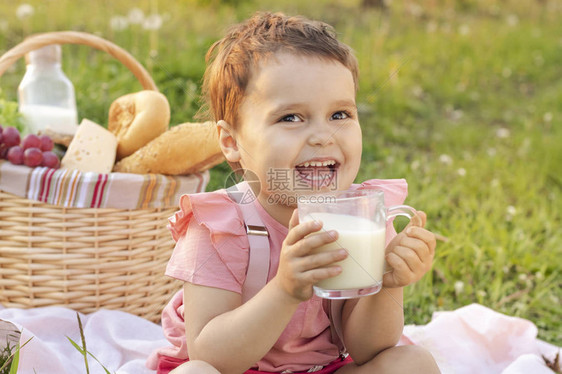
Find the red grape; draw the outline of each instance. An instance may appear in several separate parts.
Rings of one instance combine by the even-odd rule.
[[[12,164],[19,165],[23,164],[24,158],[24,150],[19,146],[14,146],[9,149],[7,156],[8,159]]]
[[[33,134],[27,134],[23,140],[22,145],[23,149],[26,150],[30,148],[41,148],[42,143],[40,139],[37,135]]]
[[[4,139],[3,140],[3,135],[1,129],[0,132],[0,144],[2,144]]]
[[[43,160],[43,156],[42,151],[38,148],[29,148],[24,151],[24,164],[30,167],[35,167],[41,165],[41,164]]]
[[[3,130],[3,132],[4,144],[9,148],[13,146],[19,145],[21,140],[19,131],[14,127],[8,127]]]
[[[44,166],[57,169],[60,165],[60,161],[58,157],[54,152],[50,151],[46,151],[42,153],[43,159],[43,160],[41,165]]]
[[[50,151],[53,149],[54,145],[54,143],[52,139],[47,135],[41,135],[39,138],[41,143],[40,148],[43,151]]]

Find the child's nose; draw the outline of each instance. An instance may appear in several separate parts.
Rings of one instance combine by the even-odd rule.
[[[333,143],[335,133],[338,129],[332,126],[326,121],[316,121],[309,129],[309,136],[308,140],[309,144],[316,146],[325,146]]]

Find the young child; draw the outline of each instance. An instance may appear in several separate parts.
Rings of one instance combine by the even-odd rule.
[[[362,142],[355,99],[358,75],[357,62],[349,47],[338,41],[332,28],[326,24],[280,14],[258,13],[247,21],[233,28],[209,49],[204,84],[210,111],[216,121],[221,148],[230,166],[252,172],[246,174],[257,198],[253,203],[269,234],[270,258],[268,283],[247,301],[243,289],[249,258],[249,242],[240,208],[225,190],[182,196],[180,210],[169,222],[176,245],[165,274],[184,281],[183,300],[179,293],[163,312],[163,329],[173,346],[153,353],[147,365],[161,373],[260,373],[269,372],[292,373],[310,372],[325,373],[439,373],[431,354],[417,346],[396,346],[403,329],[403,287],[417,281],[431,268],[435,247],[435,236],[424,228],[426,217],[421,211],[398,236],[390,224],[387,229],[386,261],[393,270],[384,275],[383,288],[378,294],[343,301],[340,318],[329,313],[331,302],[313,294],[313,285],[319,281],[337,275],[341,270],[337,263],[347,257],[345,249],[313,254],[314,249],[337,240],[337,232],[323,231],[319,222],[299,223],[295,203],[306,186],[315,192],[326,192],[335,185],[338,190],[371,188],[384,190],[387,205],[402,204],[408,192],[405,180],[372,180],[353,185],[360,166]],[[343,342],[331,332],[334,323],[342,323]],[[328,177],[320,178],[315,171],[328,172]]]

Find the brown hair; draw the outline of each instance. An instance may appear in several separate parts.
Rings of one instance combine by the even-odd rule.
[[[224,120],[234,128],[238,126],[238,110],[241,103],[244,98],[247,85],[251,77],[252,70],[260,62],[277,52],[282,51],[338,61],[351,71],[357,90],[358,68],[357,61],[350,47],[337,40],[334,29],[326,23],[310,20],[300,16],[287,16],[281,13],[259,12],[244,22],[231,28],[224,37],[213,44],[208,51],[206,56],[207,68],[204,76],[203,87],[203,94],[207,107],[208,115],[216,121]]]

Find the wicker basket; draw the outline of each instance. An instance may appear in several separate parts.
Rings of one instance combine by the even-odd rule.
[[[63,306],[84,313],[89,313],[104,308],[125,311],[155,322],[160,320],[161,311],[171,296],[179,287],[178,283],[163,275],[174,244],[166,227],[167,219],[176,211],[177,207],[143,209],[67,208],[27,199],[3,191],[0,184],[0,306],[16,308],[31,308],[47,306]],[[136,77],[145,89],[157,90],[153,80],[142,66],[127,52],[108,41],[90,34],[78,32],[54,32],[32,36],[5,53],[0,59],[0,76],[14,62],[28,52],[49,44],[83,44],[105,51],[123,63]]]

